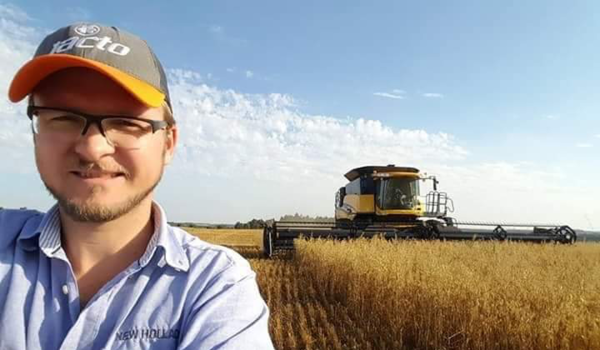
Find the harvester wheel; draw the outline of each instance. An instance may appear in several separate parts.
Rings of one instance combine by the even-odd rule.
[[[493,231],[494,237],[499,240],[502,241],[506,240],[507,236],[508,236],[506,231],[502,226],[498,225]]]
[[[558,231],[557,234],[561,236],[562,237],[561,242],[561,243],[566,244],[571,244],[575,243],[576,239],[576,235],[575,231],[568,226],[561,226]]]
[[[439,239],[440,235],[439,228],[438,224],[439,225],[440,223],[434,220],[429,220],[428,222],[427,220],[425,227],[427,231],[427,238],[430,239]]]

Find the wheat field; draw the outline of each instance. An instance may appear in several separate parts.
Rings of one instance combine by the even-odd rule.
[[[233,247],[249,259],[256,272],[260,290],[271,310],[270,330],[276,349],[600,349],[600,244],[561,245],[488,242],[387,241],[378,239],[350,241],[297,241],[295,253],[273,259],[262,259],[260,252],[261,232],[257,230],[196,230],[192,233],[208,241]]]

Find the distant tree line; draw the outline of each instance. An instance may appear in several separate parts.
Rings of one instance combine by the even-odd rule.
[[[229,229],[233,227],[232,225],[228,224],[209,224],[203,223],[183,222],[168,222],[169,225],[176,227],[184,227],[197,228],[218,229]]]
[[[296,213],[292,215],[287,215],[281,216],[279,221],[305,222],[330,222],[335,219],[331,217],[319,216],[313,217],[309,215],[304,215]],[[245,223],[237,222],[234,226],[235,229],[261,229],[265,227],[268,223],[273,221],[273,219],[269,220],[257,219],[253,219]]]
[[[234,226],[235,229],[260,229],[265,227],[267,222],[261,219],[253,219],[245,223],[237,222]]]
[[[319,216],[313,217],[309,215],[304,215],[297,213],[293,214],[295,215],[285,215],[280,218],[280,221],[287,221],[308,222],[325,222],[334,221],[334,217]]]

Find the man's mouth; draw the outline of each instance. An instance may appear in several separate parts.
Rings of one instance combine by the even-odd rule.
[[[108,172],[88,171],[72,171],[71,174],[73,174],[78,177],[84,179],[110,179],[125,176],[125,174],[121,172]]]

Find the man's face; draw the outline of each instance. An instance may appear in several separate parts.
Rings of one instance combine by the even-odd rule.
[[[165,166],[172,159],[178,131],[174,128],[168,130],[164,129],[146,135],[140,139],[138,147],[124,149],[113,145],[101,134],[96,125],[92,125],[84,136],[71,140],[61,140],[47,138],[42,134],[35,135],[35,154],[37,167],[42,180],[49,191],[57,200],[62,210],[74,220],[86,222],[104,222],[113,220],[127,213],[145,200],[150,198],[153,190],[160,180]],[[148,108],[110,79],[92,70],[81,68],[71,68],[53,74],[37,86],[33,95],[33,104],[36,106],[66,109],[99,116],[113,115],[130,116],[155,120],[164,120],[163,108]]]

